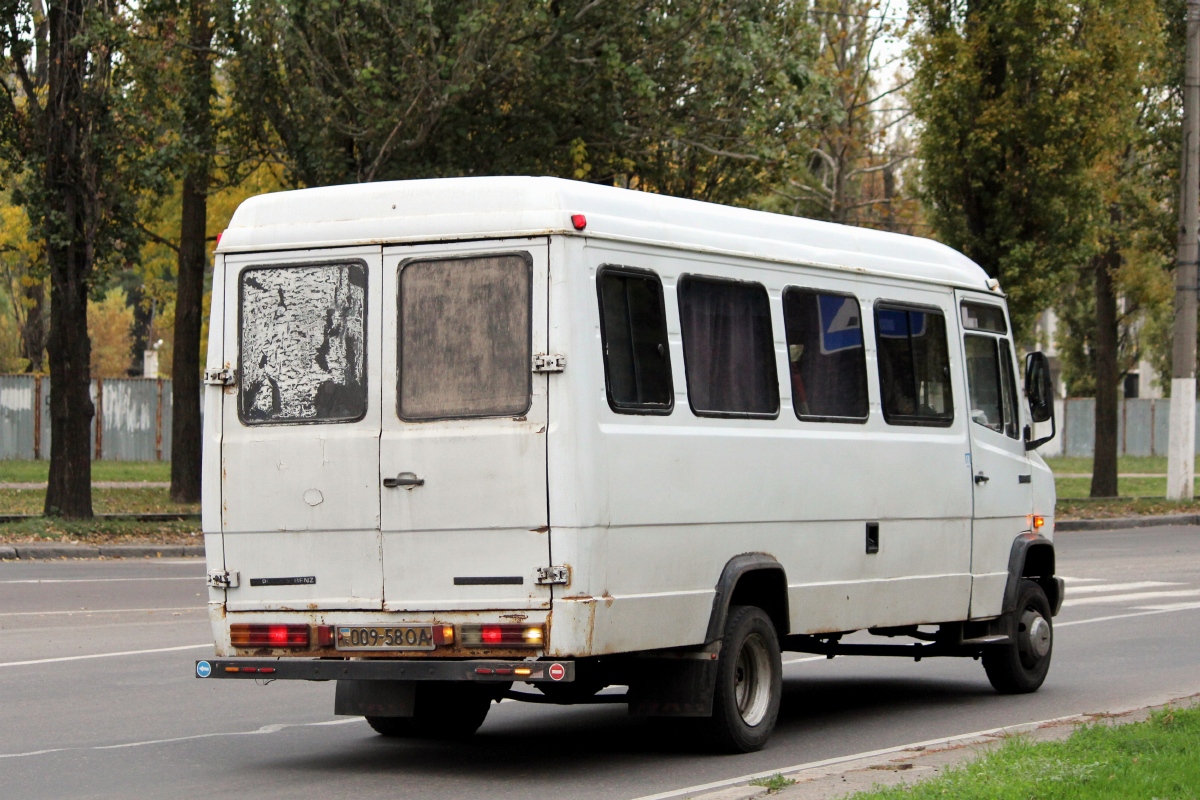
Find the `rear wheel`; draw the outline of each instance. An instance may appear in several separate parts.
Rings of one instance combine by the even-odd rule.
[[[1053,645],[1052,615],[1049,602],[1042,588],[1034,580],[1022,579],[1018,591],[1017,603],[1013,613],[1013,640],[1003,645],[987,647],[982,658],[984,668],[991,683],[998,692],[1006,694],[1031,693],[1040,688],[1047,675],[1051,660]]]
[[[413,717],[366,717],[368,724],[377,732],[387,737],[456,740],[468,738],[475,733],[484,721],[498,690],[505,690],[508,684],[483,686],[459,683],[419,682],[416,687]]]
[[[782,668],[778,637],[772,622],[760,608],[749,606],[733,606],[729,610],[717,667],[718,675],[713,701],[713,713],[708,722],[714,743],[723,750],[731,752],[749,752],[761,749],[770,737],[778,717],[782,688]]]

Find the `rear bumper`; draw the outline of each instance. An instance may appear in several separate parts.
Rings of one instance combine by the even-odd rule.
[[[530,661],[508,659],[420,660],[378,659],[354,660],[294,658],[214,658],[195,661],[195,676],[204,679],[252,679],[320,681],[341,680],[513,682],[512,681],[563,683],[574,681],[576,664],[570,660]]]

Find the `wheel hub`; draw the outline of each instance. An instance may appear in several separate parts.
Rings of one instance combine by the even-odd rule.
[[[1051,646],[1051,627],[1048,621],[1037,611],[1033,609],[1027,609],[1021,618],[1021,629],[1020,636],[1022,649],[1038,661],[1043,658],[1049,653]]]
[[[743,642],[735,665],[734,680],[734,696],[739,714],[746,725],[753,727],[761,723],[766,716],[770,701],[771,677],[771,669],[767,646],[760,635],[752,634]]]

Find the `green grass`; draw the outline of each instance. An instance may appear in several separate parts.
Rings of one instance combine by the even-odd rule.
[[[93,488],[92,493],[94,514],[142,513],[199,513],[199,504],[179,504],[171,502],[167,488],[105,489]],[[40,514],[44,508],[45,489],[0,489],[0,514]]]
[[[1166,478],[1152,477],[1154,478],[1126,477],[1118,479],[1118,493],[1121,497],[1138,498],[1155,497],[1166,497]],[[1058,499],[1072,499],[1087,498],[1090,492],[1091,478],[1056,478],[1055,482]]]
[[[751,781],[749,785],[766,788],[769,794],[773,794],[783,789],[796,783],[796,780],[788,778],[777,772],[776,774],[769,777],[756,779]]]
[[[1102,723],[1081,728],[1065,741],[1034,743],[1023,737],[1013,737],[999,749],[967,765],[949,770],[936,778],[906,787],[897,787],[856,794],[854,800],[1030,800],[1102,800],[1123,798],[1200,798],[1200,708],[1156,712],[1147,722],[1111,727]]]
[[[1056,507],[1056,516],[1058,520],[1073,519],[1089,519],[1151,515],[1190,514],[1200,512],[1200,501],[1180,502],[1156,498],[1132,498],[1128,497],[1091,499],[1085,498],[1059,498]]]
[[[1118,473],[1146,473],[1167,474],[1167,458],[1163,456],[1119,456],[1118,461]],[[1091,474],[1093,467],[1093,459],[1085,457],[1056,457],[1044,459],[1055,473],[1082,473]],[[1200,456],[1198,456],[1196,472],[1200,475]]]
[[[90,544],[134,543],[178,544],[202,544],[199,521],[193,520],[158,522],[145,522],[118,520],[65,521],[39,517],[32,519],[0,524],[0,543],[40,541],[71,542]]]
[[[92,481],[148,481],[161,482],[170,480],[170,461],[136,462],[108,461],[94,461],[92,465]],[[48,460],[35,461],[13,460],[0,461],[0,482],[47,482],[49,465]]]

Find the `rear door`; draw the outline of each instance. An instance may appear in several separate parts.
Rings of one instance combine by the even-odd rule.
[[[547,490],[547,374],[532,372],[532,355],[547,352],[548,244],[544,238],[495,242],[384,248],[384,284],[383,405],[379,481],[386,609],[394,610],[532,609],[550,607],[550,587],[537,584],[537,568],[549,565]]]
[[[1014,538],[1030,528],[1032,509],[1031,467],[1024,445],[1021,406],[1015,375],[1015,360],[1006,310],[1001,302],[969,293],[957,292],[968,390],[974,506],[972,533],[972,618],[999,614],[1008,577],[1008,560]]]
[[[378,369],[380,362],[381,248],[370,247],[254,255],[230,255],[226,259],[224,362],[236,367],[236,383],[222,407],[222,527],[226,569],[239,574],[239,584],[227,594],[230,611],[266,609],[377,609],[382,606],[383,582],[380,560],[378,454],[381,408]]]

